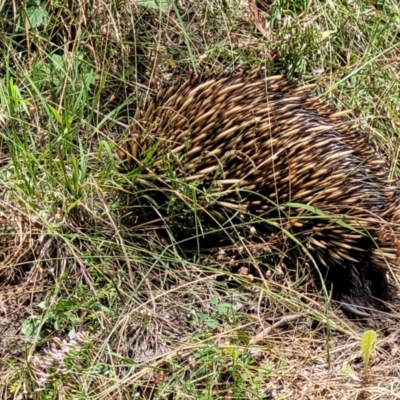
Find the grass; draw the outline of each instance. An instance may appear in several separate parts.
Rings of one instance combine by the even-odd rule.
[[[362,121],[362,133],[389,162],[393,177],[399,176],[398,165],[400,8],[397,1],[364,2],[286,1],[259,2],[258,25],[246,1],[171,2],[98,0],[94,2],[20,1],[0,2],[0,177],[1,185],[0,208],[1,250],[0,261],[0,333],[0,399],[298,399],[302,398],[399,399],[398,322],[372,325],[379,335],[367,376],[364,372],[359,340],[366,327],[344,318],[338,311],[326,309],[324,296],[315,290],[304,269],[289,277],[284,264],[268,266],[262,251],[248,237],[242,238],[242,249],[251,268],[239,264],[234,248],[204,257],[183,257],[178,243],[139,220],[126,204],[126,177],[117,173],[113,153],[141,99],[154,93],[159,84],[188,69],[218,71],[262,64],[270,74],[284,74],[298,84],[317,83],[316,94],[334,103],[339,110],[353,108]],[[134,193],[142,201],[144,194]]]

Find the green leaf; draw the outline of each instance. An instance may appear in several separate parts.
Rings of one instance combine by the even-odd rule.
[[[49,18],[49,14],[48,13],[40,4],[37,4],[28,8],[27,7],[26,14],[29,22],[30,28],[36,28],[44,24],[46,24]]]
[[[168,12],[169,0],[138,0],[138,4],[144,7],[146,7],[156,9],[158,10],[159,9],[163,11],[164,12]]]
[[[219,322],[217,320],[210,318],[205,318],[204,321],[205,325],[210,328],[214,329],[218,327],[219,326]]]
[[[361,339],[361,349],[363,357],[364,371],[365,372],[367,372],[369,362],[371,354],[372,354],[372,350],[377,338],[377,333],[373,330],[369,330],[365,332],[364,333]]]
[[[211,215],[216,219],[221,222],[224,222],[226,220],[225,216],[217,211],[213,210],[211,210]]]
[[[58,123],[62,124],[62,120],[61,116],[57,110],[56,108],[55,108],[49,104],[48,105],[48,106],[56,120],[57,120]]]
[[[66,73],[65,68],[65,58],[62,56],[58,54],[52,54],[50,57],[52,61],[54,68],[60,70],[60,72],[65,73]]]
[[[75,339],[76,337],[76,332],[75,328],[71,328],[69,332],[68,333],[68,337],[71,339]]]
[[[22,324],[21,329],[21,333],[25,335],[25,336],[32,337],[38,336],[39,332],[40,334],[41,323],[40,319],[39,319],[35,317],[30,317],[25,320]]]
[[[217,310],[218,314],[222,315],[226,315],[229,310],[231,310],[232,307],[231,304],[227,303],[220,303],[219,305],[218,303]]]
[[[344,362],[340,370],[342,374],[349,375],[353,373],[353,370],[351,366],[348,362]]]

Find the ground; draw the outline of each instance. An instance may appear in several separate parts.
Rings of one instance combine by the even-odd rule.
[[[185,252],[158,224],[141,221],[130,199],[142,199],[130,177],[117,171],[114,155],[120,139],[126,136],[138,105],[160,87],[192,72],[225,72],[262,66],[269,74],[282,74],[296,85],[315,84],[314,93],[340,110],[352,109],[351,117],[360,125],[360,133],[388,164],[392,178],[398,178],[399,78],[400,8],[396,1],[247,1],[119,1],[66,2],[32,0],[0,3],[0,176],[1,184],[0,209],[0,399],[396,399],[400,397],[399,345],[400,305],[395,287],[390,312],[377,312],[368,320],[347,315],[316,286],[306,266],[297,271],[289,270],[284,261],[273,266],[257,243],[248,236],[232,250],[220,248],[213,252]],[[371,351],[364,345],[376,335]]]

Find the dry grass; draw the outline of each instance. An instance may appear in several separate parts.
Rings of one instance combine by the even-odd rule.
[[[400,398],[398,303],[391,314],[378,314],[366,324],[348,319],[315,288],[306,268],[289,273],[283,264],[269,265],[249,238],[242,242],[247,264],[242,270],[236,248],[215,254],[184,256],[179,246],[167,235],[135,219],[124,200],[124,179],[116,171],[112,153],[142,98],[152,94],[161,83],[186,73],[188,69],[217,71],[262,64],[269,73],[283,73],[298,83],[317,83],[317,93],[333,101],[338,109],[354,108],[360,116],[364,132],[380,153],[388,159],[393,176],[398,176],[399,54],[398,47],[400,8],[395,1],[378,2],[374,7],[363,1],[346,2],[260,1],[255,19],[253,1],[168,2],[137,2],[119,2],[111,0],[88,2],[24,1],[0,2],[0,191],[0,350],[1,364],[0,398],[5,399],[380,399]],[[359,340],[366,329],[374,329],[379,336],[365,374]]]

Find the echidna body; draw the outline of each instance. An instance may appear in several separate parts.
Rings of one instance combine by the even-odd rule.
[[[309,87],[295,88],[280,76],[264,77],[258,71],[251,74],[240,74],[218,77],[194,77],[161,90],[136,113],[131,136],[119,154],[124,169],[143,168],[149,174],[158,178],[159,186],[167,188],[173,181],[196,183],[208,199],[202,203],[202,207],[212,204],[225,210],[236,209],[272,219],[275,225],[292,233],[304,244],[304,252],[312,255],[328,283],[332,283],[336,297],[359,305],[375,306],[374,296],[383,298],[387,289],[387,265],[398,265],[396,241],[391,233],[397,220],[396,210],[399,203],[399,186],[388,178],[388,170],[384,161],[379,159],[357,131],[327,104],[308,94]]]

